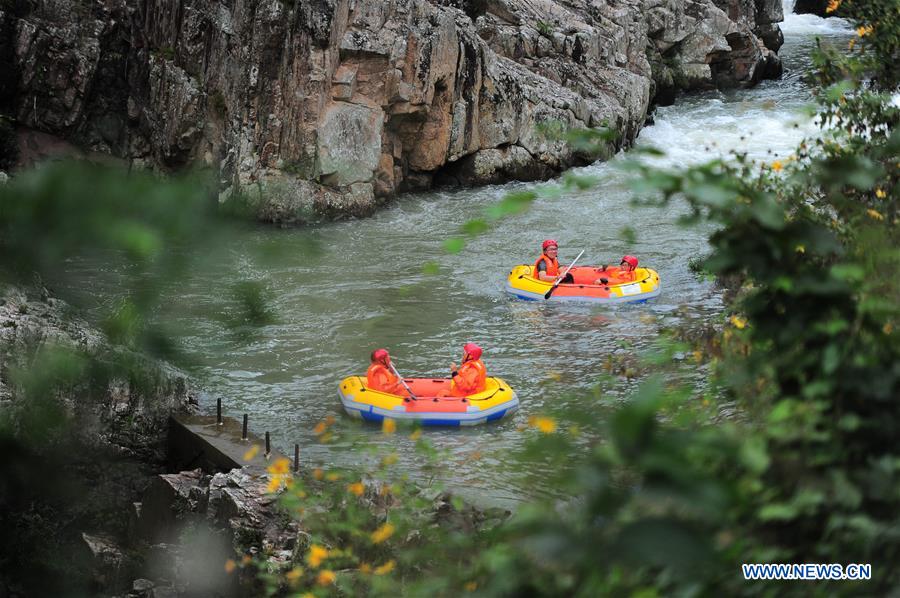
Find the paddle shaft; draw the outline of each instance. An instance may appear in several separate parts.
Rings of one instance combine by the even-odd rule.
[[[398,378],[400,382],[409,394],[413,400],[418,400],[415,394],[414,394],[406,383],[403,377],[396,369],[393,364],[394,363],[389,363],[389,366],[392,371]]]
[[[583,254],[585,250],[582,250],[576,257],[569,265],[565,270],[561,276],[555,281],[550,289],[544,296],[545,300],[550,298],[553,292],[558,286],[562,280],[566,276],[577,261]]]

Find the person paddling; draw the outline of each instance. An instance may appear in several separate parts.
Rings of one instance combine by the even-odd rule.
[[[390,356],[386,349],[380,348],[372,352],[371,357],[371,363],[367,371],[367,388],[374,390],[397,395],[404,395],[404,390],[403,385],[396,375],[390,370]]]
[[[560,267],[558,261],[558,244],[555,240],[547,239],[542,243],[542,254],[535,262],[533,271],[535,278],[542,281],[549,282],[555,282],[560,275]],[[573,283],[574,279],[571,273],[567,273],[560,283]]]

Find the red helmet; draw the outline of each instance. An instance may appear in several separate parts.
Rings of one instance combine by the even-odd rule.
[[[626,263],[630,265],[632,269],[636,269],[639,263],[637,258],[633,256],[629,255],[624,255],[620,263]]]
[[[542,245],[542,249],[545,250],[549,247],[553,246],[558,247],[558,243],[554,240],[552,239],[548,239],[543,241]]]
[[[387,350],[382,348],[379,348],[372,352],[371,357],[371,362],[380,362],[387,365],[389,358],[389,354]]]
[[[469,359],[476,360],[480,358],[482,354],[482,348],[477,345],[473,343],[466,343],[463,348],[465,353]]]

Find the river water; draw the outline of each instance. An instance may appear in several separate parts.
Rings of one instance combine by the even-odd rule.
[[[633,207],[620,162],[628,155],[580,170],[597,177],[600,185],[587,192],[537,201],[529,212],[504,220],[495,230],[470,242],[462,254],[447,255],[441,243],[462,224],[525,183],[404,195],[370,218],[285,230],[259,226],[240,232],[220,255],[207,257],[194,277],[165,292],[172,298],[168,314],[184,336],[185,347],[197,363],[194,371],[213,397],[223,397],[227,415],[249,414],[254,432],[271,431],[274,444],[286,452],[298,442],[305,462],[316,465],[350,465],[357,455],[344,444],[317,444],[312,428],[327,415],[345,418],[336,396],[337,383],[345,376],[364,373],[372,349],[387,346],[405,376],[445,376],[466,341],[481,344],[489,373],[506,379],[522,400],[519,412],[505,421],[465,430],[429,429],[426,436],[449,454],[450,468],[446,484],[481,503],[512,504],[542,489],[525,484],[509,456],[524,443],[521,427],[531,415],[569,406],[596,406],[598,418],[629,384],[621,379],[616,391],[596,386],[605,361],[613,354],[650,348],[662,328],[690,318],[715,321],[725,317],[717,290],[688,271],[689,258],[707,253],[708,228],[680,228],[674,221],[684,208],[676,204],[664,209]],[[812,97],[802,79],[816,35],[844,40],[849,32],[843,23],[788,14],[785,24],[784,77],[749,90],[703,93],[681,97],[674,106],[657,109],[654,125],[644,128],[637,142],[667,151],[662,161],[672,165],[695,163],[736,149],[767,162],[790,153],[800,140],[817,130],[803,110]],[[503,292],[505,276],[514,264],[534,261],[543,238],[558,239],[562,263],[584,249],[583,264],[617,263],[623,253],[631,253],[661,274],[662,295],[647,304],[614,308],[572,304],[538,304],[510,300]],[[226,288],[242,277],[262,282],[270,293],[278,322],[265,328],[248,344],[239,343],[219,320]],[[366,426],[363,433],[372,442],[399,450],[400,467],[419,477],[418,462],[405,435],[384,437],[377,426]],[[631,246],[618,237],[620,229],[630,225],[638,235]],[[441,274],[429,276],[422,271],[424,262],[438,262]],[[81,293],[95,293],[105,282],[99,279]]]

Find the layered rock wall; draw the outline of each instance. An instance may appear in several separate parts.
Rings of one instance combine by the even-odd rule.
[[[780,74],[778,21],[782,19],[780,0],[394,0],[387,2],[364,0],[34,0],[0,12],[0,30],[14,32],[0,43],[0,54],[14,56],[18,78],[0,87],[0,108],[14,115],[19,125],[57,134],[94,150],[104,151],[153,167],[173,170],[198,161],[220,172],[222,201],[251,200],[265,219],[294,223],[324,216],[370,213],[382,198],[404,190],[426,189],[436,183],[482,184],[514,179],[539,179],[595,158],[539,133],[539,125],[615,128],[617,136],[609,149],[618,149],[634,140],[654,100],[667,102],[681,89],[746,85]]]
[[[63,421],[45,424],[52,432],[45,435],[50,439],[69,433],[84,446],[108,449],[117,454],[137,455],[147,461],[164,461],[166,431],[170,414],[177,412],[190,412],[197,407],[199,393],[184,373],[166,364],[130,353],[129,360],[143,369],[140,382],[135,375],[108,379],[101,388],[91,388],[92,377],[87,372],[64,393],[29,395],[22,386],[22,370],[41,366],[39,351],[46,349],[60,348],[71,352],[71,368],[84,367],[80,359],[94,359],[98,368],[111,362],[117,352],[126,352],[111,345],[104,335],[88,324],[71,315],[72,308],[46,291],[2,285],[0,289],[0,412],[14,431],[26,434],[20,430],[22,419],[27,430],[34,422],[29,419],[31,411],[57,412]],[[41,373],[49,377],[63,376],[55,371]],[[35,396],[44,402],[35,405]]]

